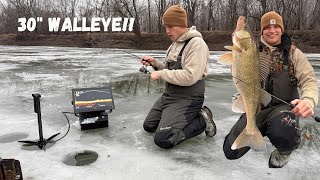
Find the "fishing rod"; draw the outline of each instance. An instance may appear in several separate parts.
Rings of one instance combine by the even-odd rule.
[[[294,109],[295,105],[287,102],[283,100],[278,97],[271,94],[265,90],[259,87],[257,87],[252,84],[248,83],[244,81],[239,78],[235,77],[236,76],[230,75],[234,78],[248,85],[250,85],[255,88],[263,92],[268,94],[272,97],[284,103],[285,104],[289,105],[292,109],[293,107]],[[315,121],[320,122],[320,117],[312,115],[311,117],[315,120]]]
[[[150,74],[152,73],[147,69],[145,65],[144,65],[139,68],[139,72],[141,72],[145,74]],[[119,50],[121,51],[128,54],[138,58],[138,59],[142,59],[141,57],[132,53],[128,52],[124,50]],[[148,77],[148,81],[147,90],[149,94],[150,90],[149,92],[150,86],[150,75]],[[142,60],[146,62],[148,61]]]
[[[98,55],[103,53],[106,49],[107,48],[102,48],[102,50],[100,52],[96,53],[89,58],[85,63],[84,61],[84,66],[86,66],[93,58],[94,57]],[[139,72],[141,72],[147,74],[151,74],[151,73],[144,65],[140,67]],[[133,56],[139,58],[137,59],[142,59],[141,57],[134,54],[126,51],[124,50],[119,50],[125,53]],[[150,75],[148,78],[148,92],[149,94],[150,84]],[[81,70],[79,71],[82,71],[82,67]]]
[[[100,52],[96,53],[89,58],[84,64],[87,65],[89,61],[91,61],[93,57],[97,56],[98,54],[102,54],[105,50],[107,48],[103,48],[101,52],[100,50]],[[82,72],[82,67],[81,70]]]
[[[141,72],[147,74],[151,74],[151,72],[146,68],[147,67],[143,65],[143,66],[140,67],[139,72]],[[134,54],[124,51],[125,52],[140,59],[142,58]],[[149,61],[143,60],[141,60],[147,62]]]
[[[102,51],[99,52],[93,55],[84,63],[85,65],[90,61],[94,58],[93,57],[97,56],[98,54],[102,54],[106,49],[107,48],[103,48]],[[151,72],[144,66],[142,66],[139,70],[139,72],[145,73],[147,74],[151,74]],[[142,59],[141,57],[134,54],[126,51],[124,50],[119,50],[125,53],[133,56],[139,58],[137,59]],[[82,67],[81,70],[82,72]]]

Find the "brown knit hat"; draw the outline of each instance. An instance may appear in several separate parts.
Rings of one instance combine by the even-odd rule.
[[[262,34],[264,29],[267,25],[274,24],[275,24],[281,27],[283,33],[284,31],[284,27],[282,17],[277,13],[273,11],[266,13],[262,16],[261,21],[261,34]]]
[[[187,15],[185,10],[179,5],[173,5],[167,9],[163,15],[162,20],[164,25],[174,26],[187,27]]]

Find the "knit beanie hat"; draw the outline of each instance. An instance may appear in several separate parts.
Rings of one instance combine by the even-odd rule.
[[[284,27],[282,17],[277,13],[273,11],[266,13],[262,16],[261,21],[261,35],[263,32],[264,28],[268,25],[273,25],[271,24],[275,25],[275,24],[281,27],[282,32],[284,32]]]
[[[185,10],[179,5],[173,5],[167,9],[163,15],[162,20],[164,25],[174,26],[187,27],[187,15]]]

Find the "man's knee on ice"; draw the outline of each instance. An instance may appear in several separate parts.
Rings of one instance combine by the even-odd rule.
[[[145,131],[150,132],[155,132],[157,127],[154,127],[147,123],[143,123],[143,127]]]
[[[160,131],[155,133],[154,140],[155,144],[162,148],[169,149],[173,147],[174,145],[171,139],[172,135],[173,137],[173,132],[170,130],[163,130],[165,131]]]

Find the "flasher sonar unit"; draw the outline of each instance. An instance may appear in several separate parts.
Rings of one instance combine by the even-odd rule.
[[[79,117],[80,125],[82,130],[93,129],[97,128],[108,127],[108,115],[115,109],[111,86],[106,87],[90,88],[80,88],[72,89],[72,102],[74,110],[74,114]]]

